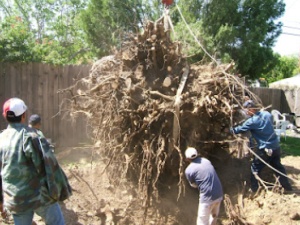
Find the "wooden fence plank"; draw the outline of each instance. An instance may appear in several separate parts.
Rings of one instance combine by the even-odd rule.
[[[17,76],[16,72],[17,74],[17,64],[14,64],[14,65],[10,67],[10,76],[9,74],[11,82],[10,85],[11,91],[11,95],[10,97],[21,97],[19,96],[18,96],[17,91],[17,85],[16,85],[18,82],[16,78]]]
[[[59,122],[59,117],[57,116],[59,111],[59,97],[58,93],[59,87],[59,78],[61,75],[61,67],[56,66],[53,70],[53,108],[52,115],[53,132],[51,136],[52,141],[55,142],[58,140],[59,134],[58,129],[57,131],[56,126],[58,127],[60,123]]]
[[[47,138],[48,132],[47,125],[48,125],[46,121],[47,119],[44,111],[45,107],[45,103],[44,96],[47,92],[45,90],[45,82],[44,78],[45,74],[44,73],[44,69],[45,65],[41,64],[38,64],[37,72],[36,76],[37,84],[37,90],[36,103],[37,107],[34,109],[38,110],[35,113],[40,115],[43,126],[43,128],[42,129],[44,134]]]
[[[5,73],[5,84],[4,91],[5,89],[4,94],[4,101],[5,101],[13,95],[11,93],[12,91],[10,87],[12,82],[11,76],[12,78],[11,74],[11,70],[10,69],[11,65],[10,64],[6,64]]]
[[[60,145],[62,146],[66,146],[69,144],[68,141],[72,135],[70,132],[71,132],[71,124],[67,121],[68,117],[66,115],[64,111],[61,111],[60,116],[60,124],[59,135]],[[60,88],[61,90],[65,90],[69,85],[69,74],[70,66],[65,66],[67,67],[64,67],[61,85]],[[64,92],[62,93],[61,94],[61,103],[64,103],[68,97],[68,93]]]
[[[39,83],[38,78],[39,68],[39,64],[37,63],[32,63],[31,83],[30,87],[32,92],[31,103],[32,113],[36,114],[40,114],[41,112],[38,105],[38,87]],[[42,128],[43,130],[43,126],[42,124]]]
[[[6,65],[4,63],[0,63],[0,104],[1,108],[0,123],[0,131],[6,127],[6,122],[2,116],[2,107],[6,99],[6,92],[5,94],[6,87],[5,89],[6,83],[6,73],[7,75],[6,69]]]
[[[66,92],[58,94],[58,90],[63,90],[75,84],[78,79],[89,75],[90,66],[55,66],[37,63],[30,63],[26,64],[18,63],[0,63],[0,99],[1,109],[5,100],[14,96],[22,98],[29,107],[29,114],[37,113],[41,115],[42,119],[42,129],[47,137],[51,138],[59,145],[72,145],[84,140],[86,137],[86,122],[80,116],[76,118],[76,123],[72,123],[69,114],[61,111],[60,106],[64,100],[72,98],[70,92]],[[252,92],[260,97],[265,107],[272,105],[268,110],[277,109],[282,112],[291,112],[284,92],[278,89],[262,88],[249,88]],[[7,124],[1,116],[0,123],[0,130],[5,128]]]
[[[34,96],[33,89],[34,88],[33,85],[32,67],[32,63],[27,63],[26,66],[24,64],[24,70],[23,77],[24,83],[23,81],[24,91],[26,93],[24,93],[27,97],[26,103],[31,112],[32,112],[34,108],[33,107],[33,100]],[[29,117],[31,114],[30,112],[30,115],[28,114]],[[28,117],[27,119],[29,119]]]
[[[53,140],[54,132],[54,125],[55,119],[54,121],[55,109],[55,92],[56,92],[54,88],[55,84],[55,78],[56,66],[51,66],[50,69],[50,73],[48,79],[49,77],[48,87],[49,91],[48,100],[49,121],[50,125],[49,124],[50,131],[49,129],[50,136]]]
[[[0,63],[0,98],[3,99],[0,103],[2,107],[3,103],[2,101],[4,101],[5,93],[5,73],[6,75],[5,67],[3,63]]]
[[[43,93],[42,97],[43,105],[43,115],[42,115],[44,119],[43,121],[47,129],[44,129],[45,133],[44,133],[46,137],[50,137],[51,136],[50,125],[51,116],[49,112],[49,107],[51,107],[51,102],[49,96],[49,89],[50,71],[50,65],[46,64],[47,65],[43,65],[42,70],[41,77],[43,81]]]
[[[49,137],[52,138],[54,138],[53,137],[54,129],[53,131],[54,126],[54,122],[53,118],[54,114],[54,88],[55,70],[55,66],[51,66],[50,69],[50,73],[48,77],[48,107],[49,119]]]
[[[69,117],[68,118],[68,122],[70,123],[70,127],[71,129],[70,133],[72,136],[72,138],[70,138],[70,143],[67,144],[71,145],[76,141],[74,140],[79,140],[78,138],[78,134],[82,132],[74,130],[76,129],[76,119],[74,122],[73,118]],[[68,88],[74,84],[74,80],[76,76],[77,71],[76,70],[74,65],[71,65],[69,71],[68,82],[68,86],[65,88]],[[74,93],[68,92],[68,98],[71,99]]]
[[[20,88],[20,98],[24,101],[28,108],[29,111],[31,108],[30,104],[30,100],[31,96],[28,94],[27,89],[28,84],[29,86],[29,81],[27,78],[27,71],[28,65],[26,64],[20,64],[19,73],[18,77],[19,81],[18,85]],[[29,116],[28,110],[26,116],[26,124],[27,124]]]
[[[88,139],[87,128],[87,122],[85,117],[78,114],[77,113],[76,118],[82,118],[80,119],[76,119],[76,127],[82,127],[82,129],[79,133],[78,131],[77,134],[78,141],[83,142],[84,142]],[[89,74],[90,67],[86,66],[81,66],[77,68],[76,67],[75,71],[78,71],[73,82],[73,84],[77,84],[77,87],[80,88],[83,86],[78,83],[78,81],[82,78],[87,77]],[[75,95],[78,93],[74,93]]]
[[[62,127],[63,125],[61,121],[62,119],[62,115],[61,108],[60,108],[63,101],[63,94],[61,94],[61,90],[63,89],[63,82],[65,71],[67,66],[65,66],[60,68],[59,73],[57,79],[58,79],[57,88],[57,95],[59,106],[56,116],[56,120],[58,121],[58,126],[56,130],[57,132],[55,136],[55,140],[53,140],[59,144],[60,144],[61,141],[60,140],[62,139],[60,133],[63,132],[63,128]]]

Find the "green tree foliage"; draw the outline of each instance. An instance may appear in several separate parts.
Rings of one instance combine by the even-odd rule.
[[[195,38],[191,35],[189,30],[184,22],[181,21],[176,24],[175,28],[175,32],[172,37],[176,40],[180,41],[182,45],[182,53],[186,55],[187,59],[191,62],[195,62],[203,60],[204,59],[206,55],[205,54],[199,45],[195,42]],[[205,49],[212,49],[213,47],[213,43],[207,39],[204,37],[206,37],[203,33],[202,26],[202,22],[201,21],[197,21],[197,22],[189,24],[190,29],[191,29],[199,42],[204,45]],[[207,59],[210,60],[212,59]]]
[[[232,59],[236,62],[238,72],[243,75],[247,75],[253,79],[259,77],[262,73],[266,73],[276,61],[273,54],[272,48],[276,39],[280,33],[282,24],[279,22],[275,22],[284,12],[285,5],[282,0],[208,0],[187,0],[188,2],[181,3],[182,12],[190,25],[198,23],[198,37],[209,52],[218,58],[224,60]],[[188,3],[189,1],[194,2],[198,2],[198,6],[202,8],[196,12]],[[186,31],[181,38],[186,39]],[[195,12],[190,15],[189,12]]]
[[[34,42],[34,38],[32,34],[24,22],[23,22],[21,17],[13,16],[11,17],[7,17],[0,25],[1,29],[0,36],[0,61],[35,61],[35,57],[33,52]]]
[[[59,64],[84,63],[111,53],[122,44],[131,33],[139,32],[147,20],[155,21],[163,15],[163,6],[160,0],[149,1],[145,0],[91,0],[87,2],[83,0],[16,0],[10,1],[0,0],[0,14],[2,19],[0,23],[0,61],[34,61]],[[260,77],[275,66],[277,58],[273,56],[272,47],[281,30],[281,23],[275,22],[284,12],[284,5],[283,0],[193,0],[175,1],[181,10],[183,15],[196,37],[210,54],[224,62],[231,60],[235,61],[238,72],[253,79]],[[182,42],[184,52],[192,62],[202,60],[206,55],[196,42],[194,37],[190,33],[175,4],[170,7],[170,13],[175,30],[172,34],[174,39]],[[14,18],[22,18],[16,22]]]
[[[146,20],[155,20],[162,15],[158,13],[161,7],[160,1],[134,0],[91,0],[86,10],[81,14],[82,26],[87,36],[89,43],[96,48],[98,57],[100,57],[111,53],[115,47],[120,47],[120,45],[129,32],[135,33],[139,31]]]
[[[0,0],[0,14],[4,19],[0,21],[0,25],[2,28],[0,32],[0,60],[5,61],[42,62],[56,64],[64,64],[85,63],[91,60],[92,56],[91,49],[87,44],[85,40],[84,34],[79,27],[79,15],[85,6],[84,0],[61,0],[57,1],[49,0],[22,0],[6,1]]]
[[[278,61],[279,62],[275,64],[271,71],[270,71],[266,74],[262,75],[262,79],[263,78],[268,82],[266,83],[271,83],[279,80],[291,77],[299,73],[300,73],[300,62],[298,57],[296,56],[281,56],[278,54],[277,53],[275,57],[276,57]]]

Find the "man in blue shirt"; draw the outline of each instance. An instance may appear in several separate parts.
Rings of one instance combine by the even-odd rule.
[[[259,111],[256,105],[252,100],[247,100],[243,105],[246,112],[250,117],[241,125],[231,128],[231,132],[235,134],[244,133],[242,132],[250,131],[253,137],[256,141],[258,150],[257,154],[265,161],[274,168],[283,174],[286,175],[285,167],[281,164],[280,151],[280,146],[275,132],[273,126],[273,119],[271,114],[267,111]],[[251,167],[252,174],[251,175],[251,191],[256,192],[258,188],[258,182],[254,175],[258,174],[266,166],[259,158],[255,157],[252,162]],[[286,176],[280,174],[275,171],[276,176],[279,177],[279,181],[283,188],[288,191],[293,190]]]
[[[200,194],[198,212],[197,221],[197,225],[214,225],[216,224],[221,202],[223,198],[223,192],[221,183],[215,170],[213,166],[209,160],[198,156],[197,150],[190,147],[186,149],[185,154],[186,160],[190,163],[186,169],[185,172],[186,177],[192,187],[198,188]]]

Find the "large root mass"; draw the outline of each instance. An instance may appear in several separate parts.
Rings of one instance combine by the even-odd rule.
[[[237,76],[230,74],[233,70],[233,64],[219,65],[198,63],[190,65],[181,53],[181,44],[177,42],[171,42],[168,31],[164,31],[163,21],[147,22],[144,33],[129,38],[123,45],[122,51],[114,55],[105,57],[96,62],[93,66],[89,77],[83,79],[75,85],[77,95],[72,98],[72,113],[84,113],[89,119],[89,123],[95,142],[103,149],[102,153],[111,159],[109,163],[112,168],[112,176],[119,179],[124,176],[132,178],[138,181],[140,192],[146,206],[152,198],[159,195],[158,188],[161,179],[167,182],[166,178],[173,177],[178,182],[179,194],[183,192],[184,184],[184,151],[188,145],[196,147],[203,156],[217,155],[221,152],[233,153],[229,143],[233,141],[228,133],[228,129],[237,119],[235,112],[235,107],[239,107],[246,88]]]

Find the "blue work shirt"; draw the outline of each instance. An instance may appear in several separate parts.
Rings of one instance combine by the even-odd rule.
[[[258,111],[260,112],[256,112],[253,116],[249,118],[241,125],[231,128],[231,132],[237,134],[249,131],[251,132],[252,136],[256,141],[259,149],[263,149],[265,148],[272,149],[274,150],[279,148],[279,143],[275,132],[273,126],[273,119],[271,114],[267,111]]]
[[[186,169],[185,172],[186,177],[190,184],[196,184],[200,193],[200,202],[203,203],[209,203],[219,198],[223,197],[223,192],[221,183],[217,174],[213,166],[209,160],[201,157],[197,157],[192,161]]]

